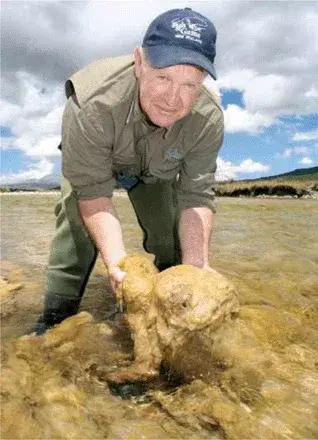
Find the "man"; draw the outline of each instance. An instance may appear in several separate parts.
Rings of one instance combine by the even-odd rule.
[[[202,84],[207,73],[216,79],[214,66],[216,34],[213,24],[205,17],[189,8],[167,11],[156,18],[150,25],[145,35],[142,46],[135,49],[133,55],[102,60],[94,62],[73,75],[66,83],[67,102],[63,116],[61,149],[62,153],[62,198],[56,206],[57,226],[48,266],[45,290],[44,310],[34,330],[40,334],[50,327],[77,312],[87,281],[99,252],[107,268],[113,289],[122,281],[125,275],[116,265],[126,256],[121,227],[112,199],[115,186],[120,185],[126,189],[144,235],[144,249],[155,256],[155,265],[161,270],[180,263],[193,265],[210,271],[208,256],[214,206],[213,186],[217,155],[223,139],[223,115],[216,98]]]

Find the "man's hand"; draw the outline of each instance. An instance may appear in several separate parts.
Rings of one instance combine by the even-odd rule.
[[[123,271],[117,266],[111,266],[108,271],[109,273],[109,277],[111,286],[115,294],[119,286],[123,281],[126,274],[127,273]]]
[[[111,266],[108,270],[110,283],[114,293],[115,293],[118,306],[119,306],[119,310],[122,314],[124,308],[123,287],[123,281],[126,275],[126,272],[122,271],[118,266]]]
[[[217,273],[218,272],[214,270],[214,269],[207,265],[206,264],[203,268],[203,270],[213,273]]]

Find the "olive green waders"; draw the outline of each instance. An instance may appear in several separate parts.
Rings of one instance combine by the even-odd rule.
[[[47,271],[44,296],[44,310],[34,329],[39,334],[44,333],[47,328],[62,321],[67,317],[77,313],[85,288],[97,256],[97,251],[84,226],[78,211],[76,198],[67,180],[62,177],[61,187],[62,197],[55,207],[56,223],[56,232],[52,242]],[[174,199],[174,191],[172,182],[162,182],[150,184],[140,182],[127,192],[136,214],[139,224],[143,231],[143,246],[146,251],[155,255],[155,264],[160,271],[181,262],[177,228],[177,217]]]

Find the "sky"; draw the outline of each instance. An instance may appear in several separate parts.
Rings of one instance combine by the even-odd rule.
[[[318,1],[282,0],[252,1],[228,0],[212,1],[63,1],[1,1],[1,100],[0,105],[1,183],[16,183],[59,174],[61,158],[57,146],[60,142],[61,118],[65,103],[64,82],[73,72],[98,59],[131,53],[141,42],[148,25],[158,14],[173,8],[190,7],[208,17],[217,29],[217,54],[215,64],[218,77],[217,82],[208,77],[206,85],[219,92],[225,119],[225,137],[218,159],[217,180],[250,179],[283,173],[299,168],[318,166]]]

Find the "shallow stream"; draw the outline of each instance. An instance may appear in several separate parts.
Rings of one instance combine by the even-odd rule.
[[[277,199],[220,199],[211,246],[211,266],[224,275],[236,286],[241,309],[237,319],[214,335],[202,332],[201,339],[190,340],[180,357],[181,371],[175,371],[168,366],[163,367],[161,377],[154,383],[139,387],[139,395],[126,400],[124,391],[119,395],[104,382],[98,373],[100,367],[130,364],[132,353],[132,340],[119,315],[114,315],[115,301],[110,291],[102,264],[98,259],[80,308],[87,313],[77,316],[72,325],[64,327],[46,338],[20,339],[31,330],[42,305],[42,288],[50,243],[54,230],[53,206],[59,195],[53,193],[49,195],[1,194],[2,217],[1,238],[2,248],[1,283],[2,413],[2,439],[165,439],[180,438],[277,439],[318,439],[318,231],[317,200]],[[126,247],[130,253],[142,251],[140,231],[128,201],[125,197],[116,197],[116,203],[123,225]]]

